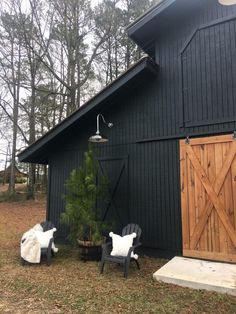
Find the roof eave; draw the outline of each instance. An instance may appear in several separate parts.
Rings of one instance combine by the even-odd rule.
[[[128,36],[147,52],[149,52],[145,49],[145,45],[144,45],[142,36],[140,36],[140,31],[146,29],[148,30],[150,24],[156,16],[160,14],[176,1],[177,0],[164,0],[158,4],[153,7],[143,15],[141,16],[133,22],[127,27]]]
[[[144,57],[138,61],[135,65],[128,69],[125,73],[120,76],[114,81],[102,90],[70,116],[65,119],[59,124],[48,132],[34,143],[18,154],[18,158],[20,162],[30,162],[46,164],[48,163],[48,156],[45,155],[43,158],[38,159],[34,156],[38,151],[47,145],[60,134],[66,129],[71,126],[82,117],[84,116],[98,105],[108,99],[111,95],[119,90],[127,83],[144,70],[147,70],[155,76],[158,70],[158,66],[153,60],[148,57]]]
[[[131,36],[150,21],[176,1],[177,0],[165,0],[154,6],[149,10],[139,17],[133,22],[127,26],[128,35]]]

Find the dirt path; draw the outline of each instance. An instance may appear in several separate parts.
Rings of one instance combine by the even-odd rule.
[[[2,185],[1,183],[0,186],[0,192],[6,192],[8,189],[8,184]],[[16,184],[16,190],[20,190],[25,189],[25,186],[27,185],[23,184]]]
[[[5,192],[6,190],[7,192],[8,186],[7,184],[3,185],[1,183],[0,188],[0,192]]]

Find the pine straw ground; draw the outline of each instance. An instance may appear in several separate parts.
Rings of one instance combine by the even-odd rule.
[[[21,266],[19,258],[19,243],[22,233],[45,218],[45,203],[41,201],[34,202],[29,201],[17,203],[0,203],[0,313],[105,313],[236,313],[236,297],[188,289],[153,281],[152,274],[166,261],[157,259],[145,257],[140,257],[141,270],[139,271],[132,265],[128,279],[124,280],[120,267],[113,265],[106,265],[104,275],[99,275],[99,263],[95,262],[84,263],[79,261],[77,251],[65,246],[60,246],[60,251],[53,260],[52,264],[49,268],[45,264],[28,266]]]

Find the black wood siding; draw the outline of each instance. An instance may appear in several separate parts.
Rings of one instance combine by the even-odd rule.
[[[169,26],[164,32],[159,32],[155,48],[157,61],[160,66],[160,71],[157,78],[146,82],[135,88],[134,92],[124,93],[105,106],[99,108],[82,121],[61,140],[50,159],[50,183],[49,218],[59,226],[59,235],[64,238],[68,230],[59,224],[60,212],[64,210],[62,195],[65,191],[64,184],[71,170],[81,164],[88,137],[96,131],[96,114],[103,113],[106,119],[115,123],[112,129],[102,128],[103,133],[109,137],[109,143],[98,147],[98,158],[119,158],[123,157],[128,159],[128,169],[123,184],[128,181],[128,187],[126,191],[122,190],[122,203],[118,203],[119,210],[124,211],[122,215],[129,222],[139,223],[143,231],[142,241],[145,246],[175,252],[182,252],[179,166],[179,150],[178,139],[187,136],[200,136],[232,132],[236,128],[235,117],[236,113],[235,98],[236,89],[235,84],[236,76],[235,20],[223,21],[236,14],[236,7],[224,7],[218,4],[216,0],[198,0],[202,5],[190,15],[178,17],[178,27],[175,20],[170,21]],[[117,171],[109,172],[112,181],[117,175]],[[117,230],[121,226],[117,222]],[[213,23],[215,26],[206,26]]]
[[[234,19],[226,20],[219,19],[213,24],[206,25],[194,32],[185,46],[181,54],[182,70],[182,80],[183,84],[182,89],[183,96],[184,122],[185,126],[197,126],[213,124],[232,121],[236,120],[236,108],[235,104],[236,96],[236,16]]]

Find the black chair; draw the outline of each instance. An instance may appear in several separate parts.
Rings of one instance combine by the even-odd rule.
[[[45,256],[46,258],[47,264],[49,267],[51,263],[51,259],[54,254],[53,250],[52,249],[52,244],[54,241],[54,237],[52,237],[49,242],[49,244],[47,248],[41,248],[41,256]],[[44,232],[53,229],[55,227],[53,223],[49,221],[45,221],[40,223],[41,227],[42,225],[43,231]]]
[[[102,275],[104,268],[104,266],[106,261],[116,263],[124,266],[124,277],[127,278],[129,269],[130,262],[133,261],[136,263],[138,269],[140,269],[140,267],[137,259],[131,257],[131,253],[133,252],[134,254],[135,249],[141,245],[140,240],[141,233],[142,231],[140,227],[136,224],[129,224],[123,228],[122,232],[122,236],[124,236],[132,233],[135,232],[137,236],[134,238],[133,242],[133,246],[131,246],[128,252],[128,256],[111,256],[110,254],[112,250],[112,242],[109,242],[102,245],[102,252],[101,265],[100,272]]]
[[[52,245],[54,241],[54,237],[52,237],[49,242],[49,244],[47,248],[41,248],[41,257],[46,257],[46,262],[49,267],[51,263],[51,259],[54,253],[52,249]],[[44,221],[39,224],[42,226],[43,230],[43,232],[53,229],[55,227],[53,223],[49,221]],[[24,266],[26,262],[22,257],[21,260],[21,264]]]

